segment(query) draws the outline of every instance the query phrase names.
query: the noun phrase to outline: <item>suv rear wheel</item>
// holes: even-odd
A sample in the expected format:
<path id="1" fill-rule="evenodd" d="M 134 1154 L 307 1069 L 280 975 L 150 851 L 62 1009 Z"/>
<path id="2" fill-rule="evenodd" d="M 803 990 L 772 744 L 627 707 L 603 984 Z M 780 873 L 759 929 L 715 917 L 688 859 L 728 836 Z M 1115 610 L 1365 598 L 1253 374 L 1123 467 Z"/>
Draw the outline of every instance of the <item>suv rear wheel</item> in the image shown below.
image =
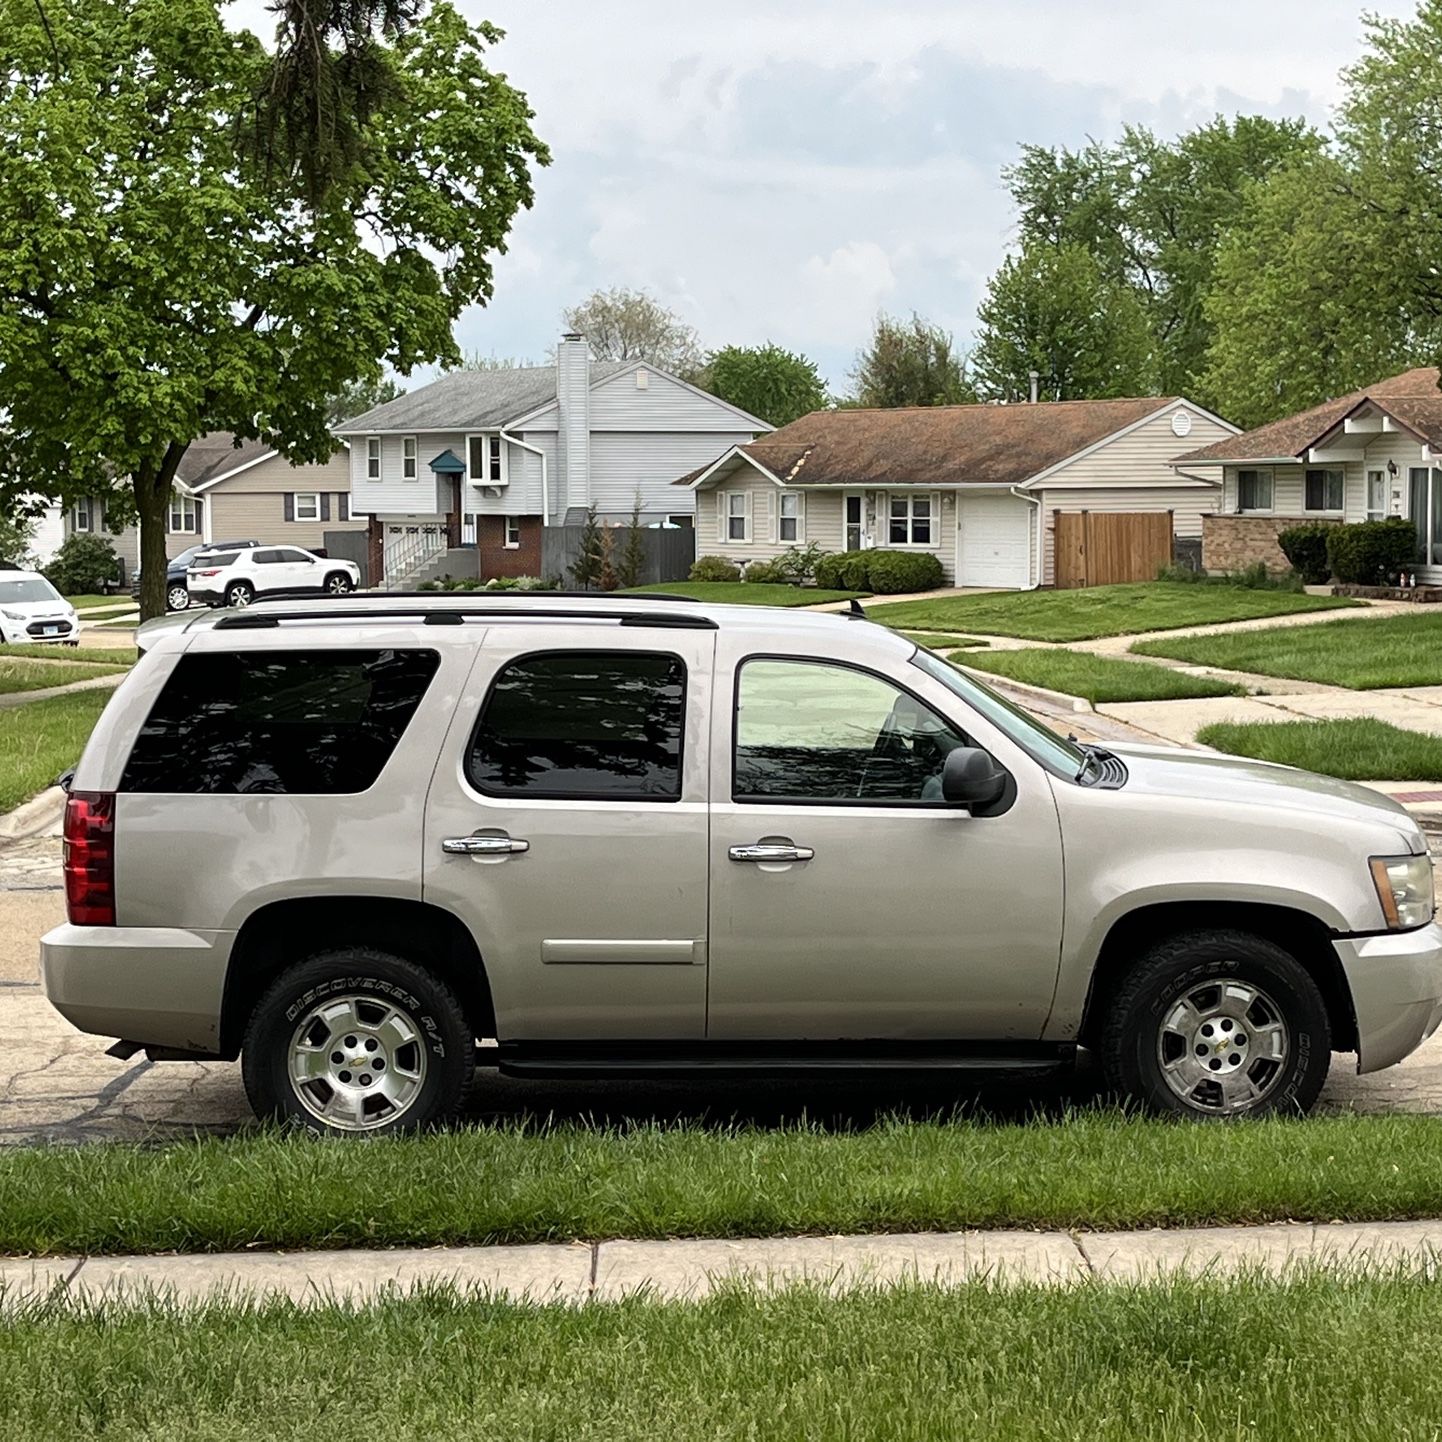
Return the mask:
<path id="1" fill-rule="evenodd" d="M 1100 1049 L 1109 1083 L 1154 1111 L 1198 1118 L 1308 1112 L 1320 1092 L 1330 1066 L 1330 1028 L 1323 998 L 1313 978 L 1287 951 L 1262 938 L 1242 932 L 1219 930 L 1172 938 L 1150 949 L 1126 978 L 1110 1004 Z"/>
<path id="2" fill-rule="evenodd" d="M 415 964 L 384 952 L 360 947 L 320 954 L 287 970 L 269 988 L 254 1011 L 243 1045 L 242 1068 L 248 1098 L 258 1117 L 292 1122 L 316 1131 L 347 1134 L 413 1131 L 448 1119 L 456 1110 L 472 1077 L 475 1039 L 461 1006 L 445 984 Z"/>

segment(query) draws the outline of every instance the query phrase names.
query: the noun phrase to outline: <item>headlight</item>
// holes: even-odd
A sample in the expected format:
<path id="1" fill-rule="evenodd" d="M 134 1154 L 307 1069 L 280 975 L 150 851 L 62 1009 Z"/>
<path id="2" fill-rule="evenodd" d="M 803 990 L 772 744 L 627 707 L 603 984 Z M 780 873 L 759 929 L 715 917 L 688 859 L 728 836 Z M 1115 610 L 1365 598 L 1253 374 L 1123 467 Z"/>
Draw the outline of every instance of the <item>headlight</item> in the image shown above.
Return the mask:
<path id="1" fill-rule="evenodd" d="M 1403 930 L 1419 927 L 1431 920 L 1435 910 L 1433 874 L 1430 856 L 1425 854 L 1396 857 L 1372 857 L 1369 864 L 1388 929 Z"/>
<path id="2" fill-rule="evenodd" d="M 13 611 L 6 609 L 0 608 L 0 614 L 11 620 L 25 620 L 25 613 Z"/>

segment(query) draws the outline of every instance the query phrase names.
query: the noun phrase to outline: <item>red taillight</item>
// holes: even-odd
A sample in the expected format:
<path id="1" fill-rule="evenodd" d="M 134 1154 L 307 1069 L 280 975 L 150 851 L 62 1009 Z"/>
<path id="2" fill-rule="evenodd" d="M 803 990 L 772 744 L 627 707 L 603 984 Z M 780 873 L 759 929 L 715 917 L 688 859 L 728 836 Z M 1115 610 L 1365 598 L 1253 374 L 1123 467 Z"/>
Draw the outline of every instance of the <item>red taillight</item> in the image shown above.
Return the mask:
<path id="1" fill-rule="evenodd" d="M 211 577 L 219 574 L 219 568 L 196 570 L 188 574 L 204 577 Z"/>
<path id="2" fill-rule="evenodd" d="M 72 924 L 115 926 L 114 845 L 114 821 L 115 797 L 112 792 L 71 792 L 65 801 L 63 862 L 68 918 Z"/>

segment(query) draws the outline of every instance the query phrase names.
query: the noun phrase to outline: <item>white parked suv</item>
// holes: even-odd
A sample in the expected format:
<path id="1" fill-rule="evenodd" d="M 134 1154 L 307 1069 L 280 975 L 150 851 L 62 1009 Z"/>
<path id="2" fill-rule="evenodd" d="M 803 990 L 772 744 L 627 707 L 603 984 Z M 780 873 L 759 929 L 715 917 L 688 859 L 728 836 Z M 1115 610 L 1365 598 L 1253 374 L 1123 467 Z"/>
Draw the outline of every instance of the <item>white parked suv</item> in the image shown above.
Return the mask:
<path id="1" fill-rule="evenodd" d="M 79 626 L 77 613 L 46 578 L 38 572 L 22 570 L 0 570 L 0 643 L 41 643 L 78 644 Z"/>
<path id="2" fill-rule="evenodd" d="M 245 607 L 261 595 L 346 594 L 358 588 L 360 575 L 358 566 L 349 560 L 326 558 L 294 546 L 264 546 L 227 552 L 208 552 L 197 557 L 187 570 L 187 587 L 191 600 L 213 606 Z"/>
<path id="3" fill-rule="evenodd" d="M 1334 1050 L 1372 1072 L 1408 1055 L 1442 1020 L 1442 953 L 1427 846 L 1412 816 L 1378 792 L 1276 765 L 1166 747 L 1074 745 L 938 656 L 865 619 L 647 597 L 480 593 L 258 602 L 243 613 L 182 612 L 141 628 L 142 657 L 108 704 L 79 760 L 65 814 L 67 920 L 41 942 L 45 994 L 73 1024 L 160 1059 L 240 1058 L 254 1109 L 322 1131 L 408 1130 L 453 1114 L 479 1061 L 523 1075 L 702 1075 L 877 1068 L 1056 1070 L 1090 1047 L 1115 1088 L 1157 1111 L 1199 1118 L 1307 1110 L 1319 1095 Z"/>

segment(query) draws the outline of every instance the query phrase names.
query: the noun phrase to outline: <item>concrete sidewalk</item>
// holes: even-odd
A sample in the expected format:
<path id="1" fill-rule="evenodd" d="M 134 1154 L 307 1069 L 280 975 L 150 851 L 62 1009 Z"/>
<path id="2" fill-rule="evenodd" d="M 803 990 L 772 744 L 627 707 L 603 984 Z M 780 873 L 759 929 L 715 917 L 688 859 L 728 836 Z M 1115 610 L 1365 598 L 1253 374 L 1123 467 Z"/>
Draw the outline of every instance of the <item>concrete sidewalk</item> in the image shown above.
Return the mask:
<path id="1" fill-rule="evenodd" d="M 423 1285 L 446 1285 L 507 1298 L 572 1304 L 619 1299 L 640 1291 L 661 1300 L 698 1299 L 737 1281 L 765 1289 L 811 1283 L 839 1293 L 856 1288 L 918 1281 L 956 1287 L 971 1282 L 1048 1285 L 1138 1281 L 1173 1273 L 1229 1275 L 1246 1271 L 1278 1276 L 1313 1265 L 1358 1270 L 1408 1266 L 1436 1274 L 1442 1253 L 1442 1220 L 1374 1224 L 1297 1224 L 1128 1232 L 1007 1231 L 718 1240 L 616 1241 L 546 1245 L 95 1258 L 0 1261 L 0 1310 L 44 1298 L 113 1301 L 159 1294 L 190 1304 L 223 1294 L 320 1304 L 332 1299 L 362 1301 Z"/>

